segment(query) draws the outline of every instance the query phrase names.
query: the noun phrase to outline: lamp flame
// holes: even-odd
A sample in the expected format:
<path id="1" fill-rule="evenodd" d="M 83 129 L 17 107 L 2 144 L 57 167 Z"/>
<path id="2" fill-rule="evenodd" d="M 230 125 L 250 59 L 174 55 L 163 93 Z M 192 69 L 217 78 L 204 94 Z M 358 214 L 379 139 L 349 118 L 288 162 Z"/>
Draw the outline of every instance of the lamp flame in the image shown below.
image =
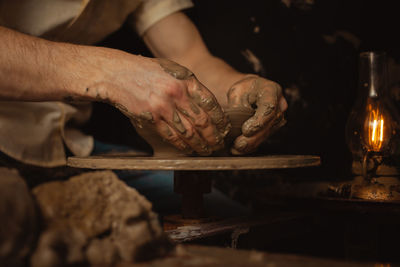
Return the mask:
<path id="1" fill-rule="evenodd" d="M 368 147 L 370 151 L 378 152 L 382 150 L 386 138 L 385 133 L 389 129 L 386 129 L 387 125 L 387 122 L 385 122 L 384 116 L 378 107 L 372 108 L 372 106 L 369 106 L 367 120 L 365 124 L 367 128 L 366 131 L 368 136 L 366 142 Z"/>

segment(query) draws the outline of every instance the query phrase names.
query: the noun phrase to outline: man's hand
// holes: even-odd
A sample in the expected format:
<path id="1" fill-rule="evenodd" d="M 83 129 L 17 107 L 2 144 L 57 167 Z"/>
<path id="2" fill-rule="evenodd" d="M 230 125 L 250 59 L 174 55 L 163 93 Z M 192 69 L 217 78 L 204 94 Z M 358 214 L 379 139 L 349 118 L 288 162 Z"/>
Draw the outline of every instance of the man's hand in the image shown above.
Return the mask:
<path id="1" fill-rule="evenodd" d="M 235 155 L 247 154 L 252 152 L 269 136 L 286 123 L 283 112 L 287 109 L 287 103 L 285 99 L 282 95 L 282 90 L 278 83 L 254 75 L 247 75 L 246 77 L 233 84 L 228 93 L 228 107 L 240 107 L 255 108 L 255 114 L 242 125 L 242 135 L 237 138 L 234 142 L 234 145 L 231 149 L 231 153 Z"/>
<path id="2" fill-rule="evenodd" d="M 132 123 L 137 127 L 150 127 L 177 148 L 188 153 L 195 152 L 201 155 L 209 155 L 214 151 L 221 149 L 224 145 L 224 138 L 230 130 L 230 123 L 213 94 L 197 80 L 193 73 L 186 68 L 172 61 L 165 59 L 138 58 L 144 62 L 140 64 L 141 69 L 135 70 L 126 61 L 131 56 L 127 56 L 111 68 L 112 76 L 93 88 L 100 100 L 108 102 L 118 108 L 131 119 Z"/>

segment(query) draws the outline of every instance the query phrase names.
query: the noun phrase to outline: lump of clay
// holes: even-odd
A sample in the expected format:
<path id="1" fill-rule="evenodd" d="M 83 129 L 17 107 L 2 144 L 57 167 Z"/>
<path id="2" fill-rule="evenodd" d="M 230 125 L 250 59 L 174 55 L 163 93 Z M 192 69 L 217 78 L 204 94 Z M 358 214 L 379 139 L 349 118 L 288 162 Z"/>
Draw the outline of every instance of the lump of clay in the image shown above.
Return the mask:
<path id="1" fill-rule="evenodd" d="M 19 175 L 17 171 L 5 168 L 0 168 L 0 219 L 1 223 L 0 232 L 0 266 L 20 266 L 24 264 L 25 260 L 34 244 L 36 234 L 37 226 L 36 222 L 37 216 L 33 199 L 24 180 Z"/>
<path id="2" fill-rule="evenodd" d="M 46 231 L 40 237 L 38 246 L 31 260 L 32 266 L 57 266 L 64 264 L 88 263 L 93 264 L 113 264 L 119 261 L 131 262 L 149 259 L 166 254 L 172 246 L 164 234 L 158 222 L 156 214 L 151 211 L 151 204 L 134 189 L 129 187 L 123 182 L 111 171 L 100 171 L 82 174 L 71 178 L 67 181 L 59 181 L 47 183 L 34 188 L 33 192 L 42 213 Z"/>

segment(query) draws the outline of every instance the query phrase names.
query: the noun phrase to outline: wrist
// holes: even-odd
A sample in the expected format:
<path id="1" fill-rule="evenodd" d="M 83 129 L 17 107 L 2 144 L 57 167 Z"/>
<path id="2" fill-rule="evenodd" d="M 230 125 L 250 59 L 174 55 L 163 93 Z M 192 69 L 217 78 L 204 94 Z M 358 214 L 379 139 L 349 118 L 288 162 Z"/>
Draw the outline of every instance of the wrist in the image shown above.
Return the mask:
<path id="1" fill-rule="evenodd" d="M 260 76 L 256 74 L 245 74 L 241 73 L 241 75 L 232 83 L 231 84 L 228 89 L 228 90 L 233 87 L 237 84 L 243 82 L 244 80 L 251 79 L 260 78 Z"/>
<path id="2" fill-rule="evenodd" d="M 65 47 L 60 46 L 61 54 L 64 55 L 68 55 L 68 56 L 61 68 L 58 69 L 62 86 L 63 99 L 70 99 L 96 101 L 106 101 L 107 96 L 111 93 L 112 87 L 105 89 L 106 81 L 110 79 L 109 62 L 112 58 L 112 49 L 89 46 L 82 46 L 65 44 Z"/>
<path id="3" fill-rule="evenodd" d="M 74 99 L 80 99 L 84 100 L 105 102 L 113 104 L 119 101 L 126 90 L 126 77 L 129 76 L 132 82 L 129 83 L 130 90 L 136 90 L 140 84 L 140 78 L 142 80 L 144 68 L 151 62 L 149 58 L 134 55 L 115 49 L 91 46 L 76 46 L 74 56 L 65 67 L 65 72 L 69 74 L 66 78 L 67 85 L 65 89 L 66 94 Z"/>

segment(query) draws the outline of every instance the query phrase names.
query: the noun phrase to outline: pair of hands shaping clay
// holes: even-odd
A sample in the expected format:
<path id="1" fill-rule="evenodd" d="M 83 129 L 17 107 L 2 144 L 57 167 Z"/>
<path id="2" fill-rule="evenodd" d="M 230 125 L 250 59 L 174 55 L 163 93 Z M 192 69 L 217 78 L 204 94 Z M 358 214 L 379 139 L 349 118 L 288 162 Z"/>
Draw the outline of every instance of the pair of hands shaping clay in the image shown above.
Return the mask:
<path id="1" fill-rule="evenodd" d="M 171 90 L 165 93 L 172 99 L 174 109 L 172 113 L 155 113 L 155 110 L 146 110 L 137 115 L 130 113 L 122 106 L 116 105 L 122 112 L 130 118 L 137 131 L 153 148 L 154 156 L 189 155 L 238 155 L 252 153 L 272 133 L 284 125 L 285 121 L 283 114 L 287 106 L 286 102 L 282 95 L 281 88 L 278 84 L 255 75 L 248 75 L 243 79 L 235 83 L 228 91 L 228 107 L 223 110 L 214 95 L 203 85 L 199 82 L 190 70 L 174 62 L 164 59 L 155 59 L 164 71 L 179 81 L 179 89 Z"/>

